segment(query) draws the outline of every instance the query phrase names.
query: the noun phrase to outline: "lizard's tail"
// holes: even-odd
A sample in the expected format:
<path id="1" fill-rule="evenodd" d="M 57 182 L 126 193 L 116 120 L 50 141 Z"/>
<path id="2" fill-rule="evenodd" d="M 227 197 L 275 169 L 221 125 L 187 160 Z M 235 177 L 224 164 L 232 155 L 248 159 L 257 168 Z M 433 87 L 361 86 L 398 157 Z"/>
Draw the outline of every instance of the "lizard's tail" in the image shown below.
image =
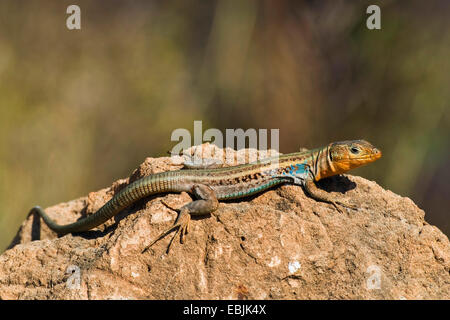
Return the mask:
<path id="1" fill-rule="evenodd" d="M 178 190 L 173 187 L 173 183 L 169 178 L 177 173 L 175 172 L 161 172 L 163 173 L 154 174 L 140 179 L 128 185 L 120 191 L 110 200 L 105 204 L 96 212 L 75 222 L 65 225 L 59 225 L 47 215 L 43 209 L 38 206 L 33 207 L 30 211 L 29 215 L 36 213 L 43 219 L 50 229 L 61 235 L 74 232 L 80 232 L 89 230 L 105 222 L 122 210 L 138 200 L 151 195 L 166 192 L 179 192 L 185 190 Z"/>
<path id="2" fill-rule="evenodd" d="M 40 206 L 35 206 L 29 211 L 28 216 L 33 215 L 31 214 L 37 213 L 44 221 L 49 227 L 51 229 L 59 234 L 63 235 L 64 234 L 68 232 L 64 232 L 64 227 L 66 226 L 57 224 L 55 221 L 50 218 Z"/>

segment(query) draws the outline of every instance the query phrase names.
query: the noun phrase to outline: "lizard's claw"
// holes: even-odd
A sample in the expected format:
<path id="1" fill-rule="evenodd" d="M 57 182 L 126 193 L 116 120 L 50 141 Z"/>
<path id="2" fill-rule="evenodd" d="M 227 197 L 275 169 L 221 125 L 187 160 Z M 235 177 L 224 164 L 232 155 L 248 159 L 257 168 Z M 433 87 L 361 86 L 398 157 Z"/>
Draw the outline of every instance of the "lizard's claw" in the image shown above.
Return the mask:
<path id="1" fill-rule="evenodd" d="M 336 210 L 342 214 L 344 213 L 342 209 L 337 205 L 339 204 L 333 201 L 329 202 L 336 208 Z"/>
<path id="2" fill-rule="evenodd" d="M 141 252 L 144 253 L 152 246 L 158 241 L 163 238 L 171 232 L 176 229 L 176 231 L 174 235 L 171 239 L 167 248 L 166 253 L 169 253 L 174 239 L 180 234 L 180 242 L 184 244 L 185 236 L 189 231 L 190 219 L 190 215 L 186 210 L 182 210 L 179 215 L 173 226 L 172 226 L 164 231 Z"/>
<path id="3" fill-rule="evenodd" d="M 338 201 L 336 201 L 331 202 L 337 210 L 341 213 L 343 213 L 343 211 L 339 206 L 355 210 L 359 209 L 358 208 L 358 207 Z"/>

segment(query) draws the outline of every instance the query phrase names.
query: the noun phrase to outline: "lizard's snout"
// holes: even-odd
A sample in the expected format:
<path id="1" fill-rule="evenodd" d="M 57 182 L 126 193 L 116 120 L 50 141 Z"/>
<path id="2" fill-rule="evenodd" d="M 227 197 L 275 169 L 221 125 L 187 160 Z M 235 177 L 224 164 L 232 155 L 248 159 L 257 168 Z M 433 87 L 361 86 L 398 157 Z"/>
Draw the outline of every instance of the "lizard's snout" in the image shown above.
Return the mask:
<path id="1" fill-rule="evenodd" d="M 378 159 L 381 158 L 382 154 L 382 153 L 379 149 L 375 148 L 373 148 L 372 151 L 373 157 L 374 159 Z"/>

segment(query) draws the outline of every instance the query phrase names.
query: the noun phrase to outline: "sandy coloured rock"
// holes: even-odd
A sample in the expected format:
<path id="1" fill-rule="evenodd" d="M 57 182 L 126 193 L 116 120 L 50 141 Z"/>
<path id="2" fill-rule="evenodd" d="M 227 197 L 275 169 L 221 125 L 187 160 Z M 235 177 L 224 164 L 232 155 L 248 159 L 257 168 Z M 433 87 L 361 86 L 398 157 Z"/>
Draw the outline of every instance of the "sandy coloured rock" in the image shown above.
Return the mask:
<path id="1" fill-rule="evenodd" d="M 97 229 L 76 235 L 69 234 L 59 238 L 33 215 L 26 219 L 8 249 L 0 257 L 0 299 L 450 299 L 450 246 L 448 238 L 437 228 L 424 222 L 425 213 L 410 200 L 383 189 L 376 183 L 353 175 L 345 175 L 324 180 L 320 185 L 330 192 L 342 192 L 342 198 L 359 209 L 346 209 L 343 215 L 330 205 L 318 202 L 306 196 L 300 186 L 284 185 L 244 200 L 220 203 L 219 209 L 211 215 L 193 220 L 186 242 L 182 245 L 177 240 L 168 256 L 164 253 L 171 236 L 167 236 L 142 255 L 141 251 L 162 231 L 173 223 L 177 214 L 161 204 L 161 198 L 176 208 L 192 200 L 188 194 L 164 194 L 141 200 Z M 175 165 L 167 158 L 148 158 L 129 178 L 117 181 L 110 187 L 69 202 L 45 209 L 58 223 L 69 223 L 94 212 L 131 180 L 156 172 L 179 169 L 181 165 Z"/>

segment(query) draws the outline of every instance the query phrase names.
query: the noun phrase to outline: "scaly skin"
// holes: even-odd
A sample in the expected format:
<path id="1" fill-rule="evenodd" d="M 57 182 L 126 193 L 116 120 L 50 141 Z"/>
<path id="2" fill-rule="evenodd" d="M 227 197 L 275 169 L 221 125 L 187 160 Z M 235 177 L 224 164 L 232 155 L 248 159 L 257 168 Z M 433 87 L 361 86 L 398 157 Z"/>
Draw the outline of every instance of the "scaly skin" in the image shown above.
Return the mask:
<path id="1" fill-rule="evenodd" d="M 245 197 L 262 192 L 276 185 L 287 183 L 301 185 L 309 196 L 317 200 L 326 202 L 335 206 L 338 211 L 342 212 L 338 204 L 349 207 L 336 199 L 329 193 L 316 187 L 315 182 L 323 178 L 344 173 L 350 170 L 372 162 L 381 157 L 381 152 L 369 143 L 363 140 L 355 140 L 332 143 L 322 148 L 283 155 L 252 163 L 229 167 L 209 169 L 195 169 L 164 172 L 144 177 L 130 184 L 123 189 L 95 213 L 76 222 L 66 225 L 59 225 L 49 218 L 39 206 L 31 209 L 30 214 L 36 212 L 41 216 L 49 228 L 61 235 L 68 233 L 87 231 L 105 222 L 136 201 L 154 194 L 173 192 L 177 193 L 185 191 L 192 194 L 198 199 L 187 204 L 180 209 L 175 209 L 165 205 L 179 213 L 174 225 L 165 231 L 152 242 L 144 251 L 160 239 L 175 229 L 177 230 L 169 244 L 167 251 L 169 251 L 174 238 L 180 233 L 182 244 L 188 229 L 191 215 L 204 215 L 215 211 L 218 207 L 218 200 L 236 199 Z"/>

